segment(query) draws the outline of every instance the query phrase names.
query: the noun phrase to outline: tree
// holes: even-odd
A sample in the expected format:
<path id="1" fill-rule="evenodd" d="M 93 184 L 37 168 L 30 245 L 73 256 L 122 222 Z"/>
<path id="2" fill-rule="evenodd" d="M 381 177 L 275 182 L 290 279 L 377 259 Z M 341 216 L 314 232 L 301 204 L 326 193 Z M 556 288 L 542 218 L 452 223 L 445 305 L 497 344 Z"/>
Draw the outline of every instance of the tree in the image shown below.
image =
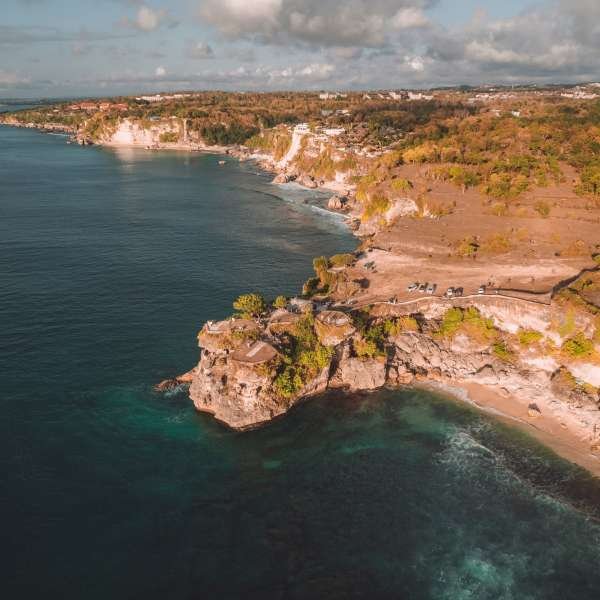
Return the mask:
<path id="1" fill-rule="evenodd" d="M 264 298 L 258 294 L 253 293 L 239 296 L 237 300 L 233 304 L 233 308 L 246 318 L 257 317 L 264 313 L 266 309 L 266 303 Z"/>

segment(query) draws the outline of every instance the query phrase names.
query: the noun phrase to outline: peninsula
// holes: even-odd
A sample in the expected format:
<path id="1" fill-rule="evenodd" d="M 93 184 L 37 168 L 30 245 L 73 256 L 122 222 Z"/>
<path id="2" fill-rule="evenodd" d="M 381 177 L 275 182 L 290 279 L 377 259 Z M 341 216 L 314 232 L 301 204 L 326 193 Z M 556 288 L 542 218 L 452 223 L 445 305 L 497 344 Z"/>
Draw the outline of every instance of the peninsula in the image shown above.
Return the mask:
<path id="1" fill-rule="evenodd" d="M 301 400 L 333 388 L 367 391 L 386 386 L 434 385 L 526 425 L 568 457 L 600 473 L 600 369 L 600 96 L 596 85 L 575 87 L 467 89 L 326 94 L 296 93 L 265 94 L 187 93 L 62 103 L 0 115 L 0 123 L 68 133 L 76 143 L 226 153 L 241 160 L 253 160 L 274 173 L 276 185 L 296 184 L 333 191 L 328 207 L 345 215 L 359 242 L 355 253 L 315 258 L 313 276 L 295 298 L 266 299 L 252 291 L 234 301 L 234 314 L 204 325 L 198 336 L 201 353 L 198 365 L 179 381 L 188 383 L 194 405 L 236 430 L 255 427 L 283 414 Z"/>

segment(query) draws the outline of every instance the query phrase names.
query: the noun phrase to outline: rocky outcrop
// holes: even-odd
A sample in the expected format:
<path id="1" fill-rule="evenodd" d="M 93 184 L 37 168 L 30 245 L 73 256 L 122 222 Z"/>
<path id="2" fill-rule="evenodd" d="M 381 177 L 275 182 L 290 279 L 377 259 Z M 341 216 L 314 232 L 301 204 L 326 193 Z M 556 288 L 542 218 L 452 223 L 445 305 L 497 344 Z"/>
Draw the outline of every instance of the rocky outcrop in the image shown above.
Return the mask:
<path id="1" fill-rule="evenodd" d="M 386 386 L 403 386 L 425 381 L 445 383 L 464 382 L 476 383 L 517 398 L 523 406 L 525 418 L 537 419 L 544 415 L 553 415 L 559 422 L 572 425 L 592 447 L 600 446 L 600 397 L 597 389 L 573 376 L 564 366 L 556 369 L 553 361 L 541 368 L 531 363 L 530 353 L 525 353 L 524 359 L 504 360 L 495 354 L 491 345 L 462 333 L 447 339 L 433 335 L 427 322 L 417 331 L 404 331 L 386 338 L 384 355 L 370 358 L 357 356 L 354 349 L 362 336 L 350 322 L 343 322 L 336 310 L 319 313 L 314 320 L 315 335 L 332 348 L 332 360 L 291 395 L 282 395 L 275 383 L 285 363 L 274 349 L 283 348 L 293 328 L 274 328 L 272 324 L 290 320 L 291 313 L 279 310 L 255 329 L 245 322 L 226 321 L 203 328 L 199 340 L 211 348 L 203 348 L 198 366 L 185 377 L 191 381 L 190 396 L 198 410 L 212 414 L 215 418 L 233 428 L 242 430 L 260 425 L 284 414 L 297 403 L 308 397 L 323 393 L 329 388 L 343 388 L 353 391 L 370 391 Z M 242 341 L 239 332 L 244 334 L 263 341 Z M 225 343 L 217 343 L 212 337 L 221 335 Z M 253 351 L 265 347 L 273 350 L 269 353 Z M 230 329 L 235 326 L 239 334 L 231 335 Z M 171 383 L 179 386 L 180 379 Z M 260 362 L 262 354 L 267 362 Z"/>
<path id="2" fill-rule="evenodd" d="M 348 198 L 344 196 L 334 195 L 329 199 L 328 204 L 328 209 L 338 211 L 346 210 L 348 207 Z"/>
<path id="3" fill-rule="evenodd" d="M 363 359 L 350 357 L 340 361 L 334 374 L 330 382 L 330 387 L 343 387 L 353 391 L 363 390 L 368 391 L 374 390 L 383 387 L 386 383 L 386 363 L 385 359 Z"/>

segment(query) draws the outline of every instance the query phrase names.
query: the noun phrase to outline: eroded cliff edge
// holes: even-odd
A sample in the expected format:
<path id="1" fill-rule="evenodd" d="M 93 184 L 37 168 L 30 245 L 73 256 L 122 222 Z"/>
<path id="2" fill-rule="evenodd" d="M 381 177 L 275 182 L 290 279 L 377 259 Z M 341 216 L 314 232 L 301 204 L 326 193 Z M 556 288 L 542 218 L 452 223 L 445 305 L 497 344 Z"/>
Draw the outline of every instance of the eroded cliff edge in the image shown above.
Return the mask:
<path id="1" fill-rule="evenodd" d="M 594 311 L 575 310 L 560 296 L 547 305 L 519 299 L 485 297 L 472 299 L 466 298 L 445 299 L 424 297 L 407 304 L 382 303 L 360 309 L 316 300 L 293 300 L 280 308 L 266 307 L 259 315 L 206 324 L 199 335 L 201 358 L 193 373 L 190 395 L 198 410 L 211 413 L 220 421 L 235 429 L 252 428 L 282 415 L 301 400 L 333 388 L 367 391 L 387 386 L 409 386 L 419 382 L 440 382 L 457 386 L 472 382 L 510 396 L 527 407 L 528 418 L 534 421 L 542 415 L 550 416 L 563 427 L 571 431 L 594 452 L 600 451 L 600 365 L 597 352 L 600 335 L 600 324 Z"/>

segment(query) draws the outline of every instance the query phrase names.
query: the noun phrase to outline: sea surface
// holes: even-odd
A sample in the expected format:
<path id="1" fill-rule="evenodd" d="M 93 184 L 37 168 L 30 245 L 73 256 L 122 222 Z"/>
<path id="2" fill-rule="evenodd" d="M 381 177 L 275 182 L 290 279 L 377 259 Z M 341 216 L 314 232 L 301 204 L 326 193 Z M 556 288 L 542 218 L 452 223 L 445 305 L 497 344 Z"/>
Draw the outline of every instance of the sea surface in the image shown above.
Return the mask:
<path id="1" fill-rule="evenodd" d="M 161 396 L 151 389 L 160 380 L 191 368 L 199 358 L 195 335 L 205 320 L 227 316 L 234 296 L 247 291 L 293 294 L 310 274 L 313 256 L 351 250 L 356 244 L 339 218 L 322 210 L 324 196 L 303 190 L 277 187 L 252 164 L 229 160 L 221 167 L 216 156 L 77 147 L 60 136 L 0 127 L 0 431 L 1 597 L 9 599 L 304 599 L 325 598 L 489 600 L 600 599 L 600 487 L 594 479 L 527 437 L 463 405 L 423 391 L 383 392 L 371 395 L 331 394 L 304 404 L 265 428 L 240 435 L 195 412 L 184 391 Z"/>

